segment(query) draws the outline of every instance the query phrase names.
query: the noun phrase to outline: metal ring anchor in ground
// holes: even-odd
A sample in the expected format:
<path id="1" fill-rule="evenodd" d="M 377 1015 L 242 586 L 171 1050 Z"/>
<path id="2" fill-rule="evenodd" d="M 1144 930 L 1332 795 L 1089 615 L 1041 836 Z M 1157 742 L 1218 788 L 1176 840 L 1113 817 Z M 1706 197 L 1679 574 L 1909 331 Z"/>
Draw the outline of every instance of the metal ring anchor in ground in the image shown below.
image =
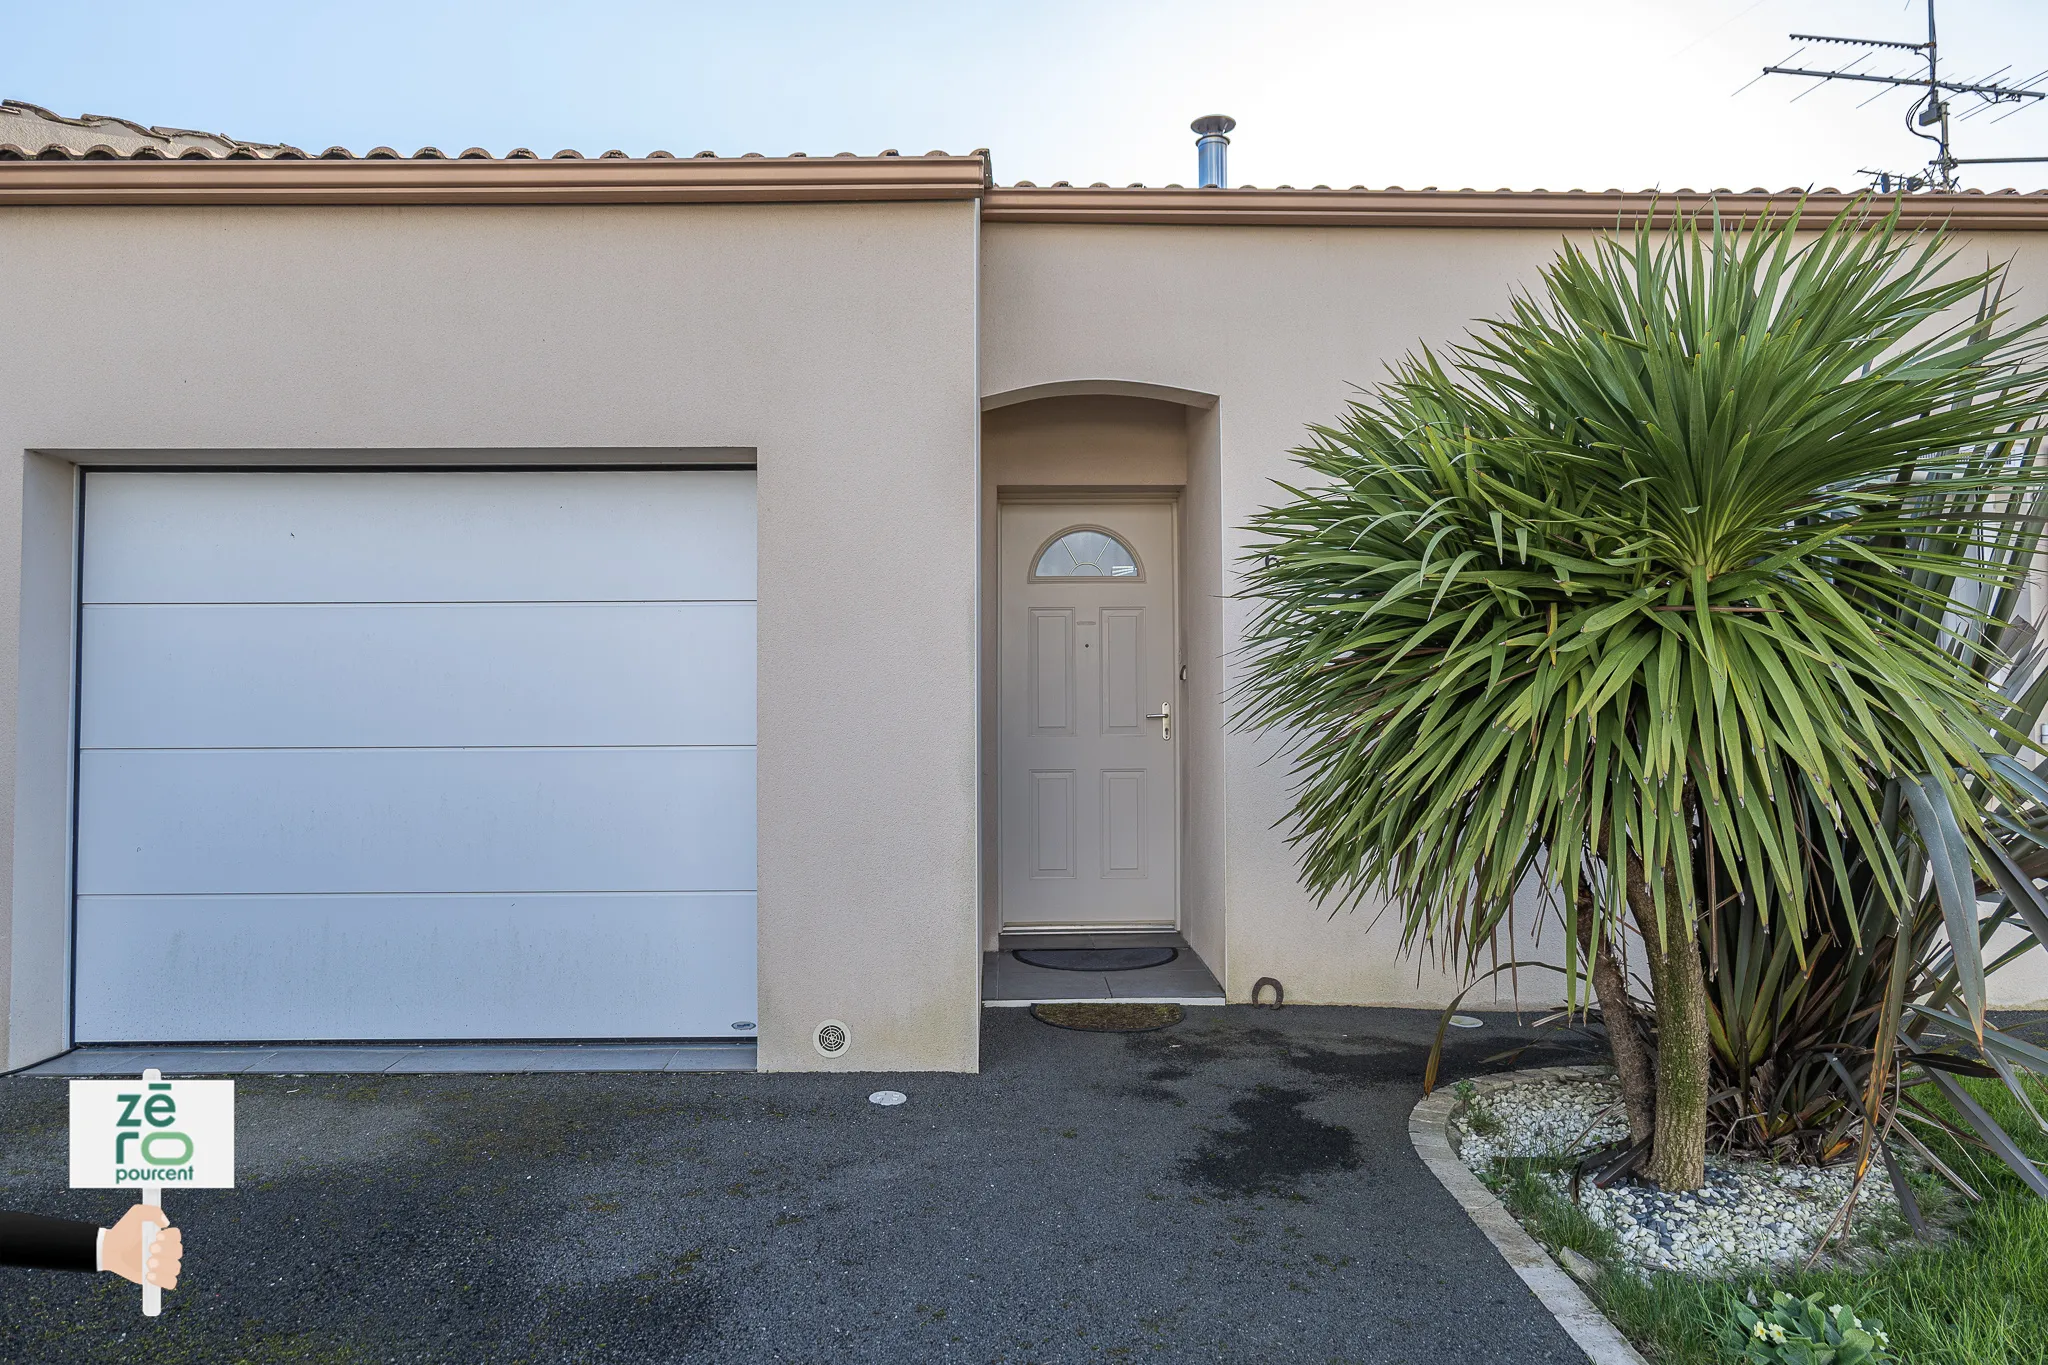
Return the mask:
<path id="1" fill-rule="evenodd" d="M 1253 985 L 1250 1002 L 1253 1006 L 1279 1010 L 1284 1003 L 1284 988 L 1278 979 L 1270 977 L 1261 977 Z M 1270 1004 L 1262 1005 L 1260 998 L 1261 992 L 1268 986 L 1272 987 L 1273 998 Z"/>

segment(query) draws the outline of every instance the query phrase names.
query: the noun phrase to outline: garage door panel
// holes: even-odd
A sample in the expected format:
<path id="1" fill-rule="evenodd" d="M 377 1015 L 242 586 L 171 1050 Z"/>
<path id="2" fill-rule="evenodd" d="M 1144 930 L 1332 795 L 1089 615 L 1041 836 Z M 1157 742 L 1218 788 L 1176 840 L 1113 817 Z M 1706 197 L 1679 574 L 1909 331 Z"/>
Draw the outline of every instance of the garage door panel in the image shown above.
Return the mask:
<path id="1" fill-rule="evenodd" d="M 754 750 L 738 749 L 359 750 L 106 750 L 81 753 L 78 889 L 82 895 L 144 893 L 598 891 L 751 890 L 755 886 Z"/>
<path id="2" fill-rule="evenodd" d="M 82 743 L 84 747 L 302 747 L 512 745 L 749 745 L 755 741 L 755 607 L 751 602 L 677 604 L 103 605 L 84 608 L 82 638 Z"/>
<path id="3" fill-rule="evenodd" d="M 92 478 L 85 501 L 84 602 L 314 602 L 748 600 L 755 597 L 755 476 L 747 471 L 577 473 L 534 471 L 490 473 L 410 473 L 124 472 Z"/>
<path id="4" fill-rule="evenodd" d="M 266 1041 L 301 1040 L 748 1037 L 731 1025 L 755 1019 L 755 897 L 737 893 L 688 895 L 387 897 L 81 898 L 78 921 L 79 951 L 99 966 L 81 978 L 77 1000 L 79 1041 Z"/>
<path id="5" fill-rule="evenodd" d="M 86 476 L 79 725 L 75 1017 L 81 1041 L 745 1037 L 755 1009 L 755 493 L 752 473 L 723 471 L 223 473 L 117 471 Z"/>

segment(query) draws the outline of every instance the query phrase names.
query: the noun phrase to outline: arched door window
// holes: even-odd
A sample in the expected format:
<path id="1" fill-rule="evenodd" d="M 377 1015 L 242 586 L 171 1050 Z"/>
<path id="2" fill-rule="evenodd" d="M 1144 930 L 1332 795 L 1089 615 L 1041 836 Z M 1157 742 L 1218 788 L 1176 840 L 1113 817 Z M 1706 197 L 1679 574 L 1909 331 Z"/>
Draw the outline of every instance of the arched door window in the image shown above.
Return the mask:
<path id="1" fill-rule="evenodd" d="M 1142 567 L 1130 547 L 1112 532 L 1100 527 L 1082 526 L 1065 529 L 1047 541 L 1034 560 L 1031 581 L 1063 580 L 1078 578 L 1110 578 L 1143 581 Z"/>

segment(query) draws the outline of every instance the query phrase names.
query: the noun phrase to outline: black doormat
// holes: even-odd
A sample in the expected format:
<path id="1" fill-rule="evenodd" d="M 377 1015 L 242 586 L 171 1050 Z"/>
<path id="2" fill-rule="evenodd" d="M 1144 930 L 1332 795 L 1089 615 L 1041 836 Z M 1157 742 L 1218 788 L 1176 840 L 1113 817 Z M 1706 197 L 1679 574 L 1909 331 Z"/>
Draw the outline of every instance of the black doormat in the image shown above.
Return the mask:
<path id="1" fill-rule="evenodd" d="M 1038 1021 L 1060 1028 L 1081 1031 L 1128 1033 L 1155 1031 L 1182 1022 L 1184 1009 L 1176 1004 L 1101 1002 L 1037 1003 L 1029 1011 Z"/>
<path id="2" fill-rule="evenodd" d="M 1102 949 L 1014 949 L 1011 956 L 1028 965 L 1065 971 L 1106 972 L 1134 970 L 1164 965 L 1177 959 L 1177 949 L 1169 947 L 1127 947 Z"/>

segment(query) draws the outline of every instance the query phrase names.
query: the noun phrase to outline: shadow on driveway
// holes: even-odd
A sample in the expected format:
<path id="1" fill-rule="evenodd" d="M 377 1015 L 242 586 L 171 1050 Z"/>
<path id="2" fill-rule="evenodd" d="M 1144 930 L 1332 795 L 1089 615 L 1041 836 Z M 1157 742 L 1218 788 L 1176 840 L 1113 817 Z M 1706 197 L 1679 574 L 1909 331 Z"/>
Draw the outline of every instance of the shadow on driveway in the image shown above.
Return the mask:
<path id="1" fill-rule="evenodd" d="M 1584 1359 L 1414 1155 L 1406 1135 L 1435 1015 L 1408 1011 L 1313 1007 L 1194 1009 L 1182 1025 L 1153 1034 L 1099 1035 L 1053 1030 L 1012 1009 L 985 1012 L 982 1075 L 613 1075 L 246 1077 L 238 1079 L 239 1190 L 170 1192 L 167 1207 L 186 1232 L 187 1278 L 155 1322 L 140 1318 L 137 1290 L 112 1278 L 0 1269 L 0 1360 L 30 1362 L 202 1363 L 875 1361 L 884 1362 L 1250 1361 L 1535 1365 Z M 113 1221 L 123 1202 L 111 1193 L 65 1189 L 65 1086 L 51 1079 L 0 1080 L 0 1207 Z M 1448 1077 L 1501 1067 L 1482 1060 L 1528 1036 L 1494 1014 L 1484 1030 L 1453 1035 Z M 865 1100 L 884 1086 L 908 1092 L 909 1104 L 885 1110 Z M 1589 1060 L 1547 1045 L 1518 1065 Z"/>

